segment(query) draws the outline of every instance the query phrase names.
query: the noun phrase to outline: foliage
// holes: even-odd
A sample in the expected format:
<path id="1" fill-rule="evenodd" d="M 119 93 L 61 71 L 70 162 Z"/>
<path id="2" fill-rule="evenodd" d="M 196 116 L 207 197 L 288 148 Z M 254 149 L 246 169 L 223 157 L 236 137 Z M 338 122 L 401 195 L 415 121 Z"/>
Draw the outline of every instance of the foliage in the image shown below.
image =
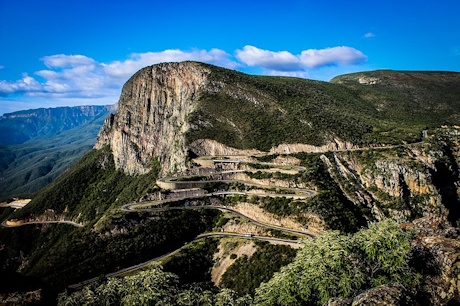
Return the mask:
<path id="1" fill-rule="evenodd" d="M 211 281 L 211 270 L 214 263 L 213 256 L 217 249 L 218 240 L 214 238 L 208 238 L 195 241 L 184 248 L 177 254 L 173 256 L 167 262 L 163 263 L 164 269 L 167 272 L 171 272 L 179 276 L 180 283 L 183 284 L 198 282 L 207 282 Z"/>
<path id="2" fill-rule="evenodd" d="M 177 275 L 163 271 L 161 267 L 157 267 L 150 270 L 141 272 L 139 274 L 122 278 L 111 278 L 107 281 L 96 288 L 86 287 L 82 290 L 73 294 L 69 295 L 65 292 L 60 294 L 58 300 L 58 305 L 64 305 L 68 306 L 79 305 L 219 305 L 223 306 L 230 305 L 240 306 L 245 305 L 250 305 L 252 300 L 249 296 L 239 297 L 234 291 L 227 289 L 222 290 L 216 293 L 209 290 L 204 290 L 199 286 L 193 286 L 181 289 Z"/>
<path id="3" fill-rule="evenodd" d="M 363 260 L 361 263 L 366 272 L 371 287 L 397 282 L 403 284 L 410 285 L 407 287 L 412 287 L 416 279 L 408 265 L 408 255 L 411 250 L 411 243 L 413 236 L 411 232 L 403 232 L 396 223 L 390 220 L 386 220 L 379 223 L 371 223 L 368 229 L 359 231 L 355 234 L 353 243 L 357 252 L 359 252 L 359 258 Z"/>
<path id="4" fill-rule="evenodd" d="M 160 168 L 158 161 L 154 162 L 151 170 L 148 174 L 132 177 L 115 168 L 113 158 L 110 151 L 106 148 L 99 150 L 92 150 L 55 181 L 37 193 L 31 202 L 12 216 L 18 219 L 24 218 L 30 215 L 40 215 L 47 209 L 53 209 L 56 214 L 63 214 L 67 209 L 69 218 L 78 217 L 86 221 L 93 221 L 99 218 L 111 207 L 118 207 L 137 199 L 148 192 L 153 187 Z"/>
<path id="5" fill-rule="evenodd" d="M 223 275 L 220 286 L 234 290 L 240 295 L 249 294 L 253 294 L 255 289 L 263 282 L 267 282 L 272 277 L 273 273 L 277 271 L 283 266 L 291 262 L 296 252 L 295 250 L 288 246 L 282 245 L 274 245 L 267 243 L 258 243 L 258 250 L 249 258 L 246 256 L 239 257 L 227 270 Z M 236 254 L 234 254 L 236 259 Z"/>
<path id="6" fill-rule="evenodd" d="M 211 70 L 210 81 L 207 87 L 200 92 L 198 107 L 187 119 L 193 128 L 186 133 L 187 142 L 205 138 L 212 139 L 230 146 L 243 149 L 255 148 L 264 151 L 283 143 L 306 143 L 314 145 L 322 145 L 338 138 L 360 145 L 379 144 L 398 144 L 421 140 L 421 131 L 425 128 L 447 123 L 452 124 L 459 124 L 459 117 L 455 114 L 459 107 L 458 102 L 459 90 L 457 74 L 445 74 L 441 76 L 424 72 L 411 79 L 404 76 L 387 86 L 372 86 L 360 85 L 355 77 L 353 82 L 329 83 L 296 78 L 255 76 L 247 75 L 234 71 L 203 64 Z M 378 73 L 384 78 L 390 79 L 399 73 L 385 71 Z M 429 92 L 427 87 L 440 94 L 441 99 Z M 422 82 L 415 80 L 421 76 L 425 78 Z M 410 95 L 405 91 L 406 85 L 410 90 Z M 427 96 L 421 95 L 419 91 L 427 92 Z M 454 101 L 451 105 L 445 101 Z"/>
<path id="7" fill-rule="evenodd" d="M 155 268 L 151 270 L 140 272 L 139 274 L 122 278 L 111 278 L 105 283 L 95 288 L 86 287 L 78 294 L 69 297 L 66 293 L 59 295 L 58 305 L 153 305 L 172 305 L 178 290 L 178 277 L 171 273 L 164 272 L 159 268 Z"/>
<path id="8" fill-rule="evenodd" d="M 114 218 L 99 232 L 95 232 L 90 228 L 76 229 L 69 233 L 60 237 L 50 244 L 45 244 L 48 248 L 36 247 L 29 258 L 27 266 L 21 271 L 26 275 L 39 278 L 49 285 L 56 288 L 106 273 L 115 271 L 119 269 L 140 263 L 174 250 L 192 240 L 199 234 L 212 229 L 220 213 L 214 210 L 184 210 L 149 214 L 145 212 L 141 215 L 134 213 L 126 214 L 118 218 Z"/>
<path id="9" fill-rule="evenodd" d="M 409 268 L 411 233 L 405 232 L 393 220 L 386 220 L 379 223 L 372 224 L 369 229 L 363 229 L 354 235 L 341 235 L 335 231 L 328 231 L 313 240 L 306 240 L 304 246 L 298 252 L 292 263 L 281 268 L 280 272 L 275 273 L 271 280 L 262 284 L 256 291 L 255 303 L 261 305 L 276 305 L 323 304 L 332 297 L 346 297 L 361 290 L 368 289 L 378 284 L 387 284 L 397 281 L 406 286 L 411 287 L 416 281 L 416 274 Z M 377 273 L 369 273 L 369 269 L 373 269 Z"/>

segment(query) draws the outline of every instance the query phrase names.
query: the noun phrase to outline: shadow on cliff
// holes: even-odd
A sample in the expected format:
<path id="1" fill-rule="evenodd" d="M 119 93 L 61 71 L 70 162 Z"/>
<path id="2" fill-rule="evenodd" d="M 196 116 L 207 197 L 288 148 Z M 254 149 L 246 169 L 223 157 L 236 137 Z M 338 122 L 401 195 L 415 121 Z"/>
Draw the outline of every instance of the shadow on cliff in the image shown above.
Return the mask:
<path id="1" fill-rule="evenodd" d="M 460 217 L 460 204 L 457 192 L 456 182 L 459 180 L 459 169 L 453 153 L 451 147 L 445 146 L 443 149 L 446 159 L 435 161 L 435 170 L 431 171 L 433 183 L 438 190 L 442 198 L 443 205 L 449 210 L 448 217 L 449 222 L 455 227 Z"/>

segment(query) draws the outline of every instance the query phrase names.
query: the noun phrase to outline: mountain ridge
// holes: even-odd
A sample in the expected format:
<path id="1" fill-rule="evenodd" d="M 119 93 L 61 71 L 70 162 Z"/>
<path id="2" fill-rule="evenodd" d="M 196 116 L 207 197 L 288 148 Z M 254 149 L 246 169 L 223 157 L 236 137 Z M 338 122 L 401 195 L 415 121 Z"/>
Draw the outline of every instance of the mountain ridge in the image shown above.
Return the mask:
<path id="1" fill-rule="evenodd" d="M 130 174 L 145 174 L 153 157 L 159 157 L 164 167 L 164 173 L 183 170 L 188 155 L 206 154 L 206 150 L 215 146 L 212 140 L 225 146 L 243 150 L 253 149 L 268 152 L 295 152 L 295 144 L 306 144 L 311 146 L 311 151 L 321 151 L 344 148 L 373 146 L 385 144 L 390 145 L 420 141 L 422 129 L 443 124 L 459 124 L 459 119 L 454 110 L 460 108 L 460 102 L 458 98 L 446 106 L 436 99 L 432 101 L 407 98 L 400 92 L 394 93 L 357 83 L 340 81 L 356 77 L 349 74 L 333 79 L 331 83 L 296 78 L 255 76 L 196 62 L 158 64 L 141 69 L 124 86 L 119 104 L 119 111 L 106 120 L 99 134 L 95 148 L 111 145 L 117 167 Z M 460 73 L 446 73 L 453 76 L 454 84 L 460 84 Z M 400 75 L 404 72 L 377 72 L 363 73 L 367 75 L 390 73 Z M 441 106 L 441 108 L 426 107 L 419 110 L 413 105 L 428 105 Z M 455 86 L 452 96 L 460 96 Z M 160 126 L 154 124 L 161 122 Z"/>

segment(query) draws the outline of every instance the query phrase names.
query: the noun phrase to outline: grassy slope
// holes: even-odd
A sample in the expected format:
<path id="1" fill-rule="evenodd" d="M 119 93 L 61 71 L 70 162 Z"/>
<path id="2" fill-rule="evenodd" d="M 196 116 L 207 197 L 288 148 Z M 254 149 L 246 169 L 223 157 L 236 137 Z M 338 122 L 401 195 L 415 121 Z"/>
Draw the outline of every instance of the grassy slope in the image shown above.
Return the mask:
<path id="1" fill-rule="evenodd" d="M 358 91 L 361 97 L 375 104 L 379 108 L 381 113 L 393 117 L 399 117 L 402 121 L 405 117 L 412 122 L 423 122 L 429 127 L 435 127 L 444 124 L 450 125 L 459 124 L 460 116 L 460 73 L 454 72 L 419 71 L 401 71 L 379 70 L 377 71 L 365 72 L 350 74 L 339 76 L 331 80 L 332 83 L 344 85 Z M 359 84 L 359 78 L 374 78 L 378 80 L 376 84 L 368 85 L 363 85 Z"/>
<path id="2" fill-rule="evenodd" d="M 91 150 L 56 180 L 36 194 L 31 203 L 11 216 L 21 218 L 31 215 L 39 215 L 49 208 L 53 209 L 58 214 L 62 214 L 67 207 L 69 218 L 75 218 L 80 215 L 81 221 L 94 221 L 98 219 L 111 207 L 117 207 L 137 199 L 148 192 L 154 185 L 160 166 L 155 162 L 154 169 L 146 175 L 131 177 L 115 169 L 113 158 L 107 149 Z"/>
<path id="3" fill-rule="evenodd" d="M 294 78 L 280 77 L 253 76 L 213 66 L 207 66 L 212 70 L 210 86 L 211 90 L 202 91 L 197 110 L 188 118 L 194 128 L 187 133 L 188 142 L 202 138 L 209 138 L 237 148 L 254 148 L 265 150 L 281 143 L 294 143 L 298 142 L 321 145 L 336 137 L 358 144 L 365 145 L 371 143 L 393 143 L 412 142 L 420 139 L 420 131 L 426 127 L 449 123 L 460 124 L 458 115 L 460 79 L 458 72 L 451 75 L 449 82 L 435 82 L 431 86 L 430 79 L 437 80 L 437 75 L 421 73 L 426 80 L 415 87 L 414 92 L 418 92 L 419 87 L 427 86 L 427 92 L 432 92 L 434 85 L 436 92 L 443 92 L 440 98 L 434 99 L 437 95 L 403 95 L 403 91 L 393 85 L 395 89 L 390 90 L 386 87 L 372 87 L 356 84 L 356 82 L 330 83 Z M 406 82 L 410 85 L 413 80 L 401 79 L 402 83 Z M 445 102 L 445 97 L 450 97 L 450 103 Z"/>

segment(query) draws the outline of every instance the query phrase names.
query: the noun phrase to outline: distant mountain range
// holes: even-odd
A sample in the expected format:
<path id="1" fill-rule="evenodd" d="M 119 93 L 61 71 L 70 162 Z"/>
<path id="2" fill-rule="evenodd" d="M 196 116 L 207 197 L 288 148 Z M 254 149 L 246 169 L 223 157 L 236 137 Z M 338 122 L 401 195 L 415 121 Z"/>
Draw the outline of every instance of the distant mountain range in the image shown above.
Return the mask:
<path id="1" fill-rule="evenodd" d="M 15 196 L 26 196 L 44 187 L 58 176 L 76 160 L 92 148 L 95 142 L 98 131 L 109 113 L 116 110 L 116 106 L 79 106 L 73 107 L 43 108 L 4 114 L 0 119 L 0 200 Z"/>

